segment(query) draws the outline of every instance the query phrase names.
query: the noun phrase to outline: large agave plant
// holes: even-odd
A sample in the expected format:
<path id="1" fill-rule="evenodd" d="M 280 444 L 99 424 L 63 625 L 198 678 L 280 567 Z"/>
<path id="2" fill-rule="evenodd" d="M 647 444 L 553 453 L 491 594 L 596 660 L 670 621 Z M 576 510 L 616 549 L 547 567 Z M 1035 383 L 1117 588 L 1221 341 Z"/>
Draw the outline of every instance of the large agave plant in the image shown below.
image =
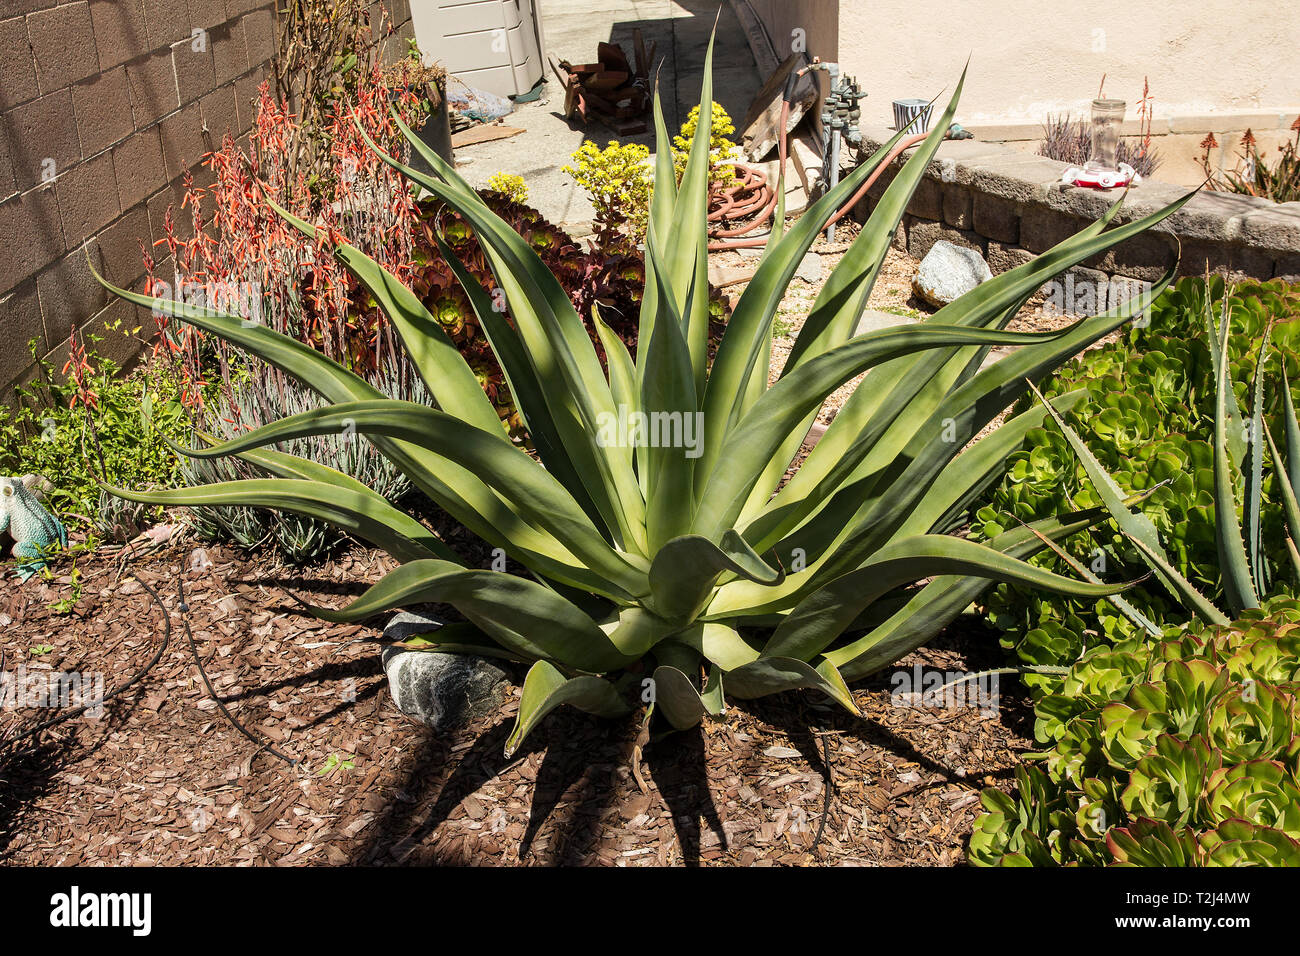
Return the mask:
<path id="1" fill-rule="evenodd" d="M 599 322 L 608 375 L 567 295 L 525 242 L 496 217 L 452 168 L 403 127 L 412 147 L 434 170 L 425 176 L 386 154 L 380 157 L 455 210 L 477 232 L 499 289 L 483 289 L 443 244 L 504 372 L 537 456 L 509 442 L 492 404 L 443 330 L 408 289 L 345 241 L 335 251 L 382 305 L 423 377 L 437 407 L 390 400 L 307 346 L 234 316 L 109 289 L 227 339 L 302 380 L 333 405 L 287 418 L 192 456 L 240 455 L 279 477 L 155 493 L 115 491 L 126 498 L 176 505 L 250 504 L 322 517 L 394 555 L 403 564 L 343 610 L 314 609 L 328 621 L 358 621 L 402 605 L 446 601 L 468 620 L 430 635 L 432 647 L 515 659 L 530 664 L 511 751 L 548 711 L 564 703 L 604 716 L 622 715 L 642 693 L 670 726 L 683 729 L 724 710 L 724 694 L 741 698 L 812 687 L 855 712 L 845 681 L 878 670 L 919 645 L 965 608 L 990 580 L 1017 581 L 1086 597 L 1113 593 L 1121 587 L 1059 577 L 1022 561 L 1042 544 L 1087 527 L 1105 512 L 1067 515 L 1006 533 L 987 545 L 946 534 L 1045 412 L 1040 405 L 971 443 L 1027 386 L 1143 309 L 1173 274 L 1125 309 L 1097 316 L 1052 334 L 1012 334 L 1003 328 L 1033 292 L 1054 275 L 1156 224 L 1183 204 L 1108 230 L 1118 208 L 1034 261 L 990 280 L 920 324 L 855 336 L 855 329 L 905 207 L 954 114 L 958 97 L 896 178 L 822 290 L 776 383 L 768 385 L 773 317 L 797 266 L 830 217 L 885 159 L 897 136 L 813 205 L 787 233 L 775 231 L 755 276 L 738 303 L 712 362 L 708 362 L 707 189 L 711 70 L 706 63 L 699 134 L 679 188 L 661 112 L 654 110 L 659 142 L 636 358 Z M 431 532 L 354 479 L 266 447 L 300 437 L 349 430 L 364 436 L 457 521 L 529 570 L 531 578 L 469 567 Z M 862 372 L 868 376 L 788 483 L 781 483 L 826 396 Z M 1023 345 L 1014 355 L 980 370 L 991 345 Z M 287 221 L 312 236 L 312 225 L 277 207 Z M 492 308 L 503 294 L 509 316 Z"/>

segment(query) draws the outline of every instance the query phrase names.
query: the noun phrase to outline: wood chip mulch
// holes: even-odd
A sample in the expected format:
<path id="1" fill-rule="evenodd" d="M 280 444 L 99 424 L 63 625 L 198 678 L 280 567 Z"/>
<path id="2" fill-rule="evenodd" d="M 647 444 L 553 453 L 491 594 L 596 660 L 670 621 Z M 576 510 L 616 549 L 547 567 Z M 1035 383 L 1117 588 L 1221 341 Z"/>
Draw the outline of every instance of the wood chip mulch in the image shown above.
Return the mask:
<path id="1" fill-rule="evenodd" d="M 854 688 L 865 718 L 859 720 L 802 694 L 733 703 L 726 720 L 652 742 L 638 739 L 638 721 L 605 722 L 566 708 L 551 715 L 510 761 L 502 756 L 518 701 L 510 695 L 499 713 L 455 733 L 439 735 L 397 712 L 386 689 L 374 627 L 327 625 L 300 612 L 289 592 L 336 605 L 382 575 L 390 559 L 359 547 L 320 567 L 293 570 L 228 548 L 206 547 L 207 568 L 190 543 L 173 542 L 127 563 L 109 551 L 82 558 L 79 597 L 64 566 L 52 582 L 0 580 L 0 642 L 7 672 L 102 674 L 107 690 L 130 678 L 154 655 L 162 636 L 162 612 L 140 582 L 158 590 L 174 628 L 163 658 L 136 686 L 106 704 L 101 717 L 78 716 L 0 752 L 0 862 L 20 865 L 297 864 L 610 865 L 951 865 L 961 862 L 983 785 L 1007 786 L 1019 752 L 1029 747 L 1032 715 L 1014 682 L 1004 680 L 998 712 L 893 707 L 888 674 Z M 990 635 L 949 633 L 901 664 L 951 671 L 997 667 L 1001 659 Z M 177 579 L 184 581 L 192 631 L 209 676 L 228 709 L 260 739 L 300 762 L 291 767 L 240 734 L 222 715 L 200 681 L 177 611 Z M 0 710 L 0 737 L 12 737 L 55 711 L 32 708 Z M 829 748 L 835 795 L 820 844 L 811 852 L 825 801 L 824 746 Z M 48 606 L 77 596 L 66 614 Z"/>

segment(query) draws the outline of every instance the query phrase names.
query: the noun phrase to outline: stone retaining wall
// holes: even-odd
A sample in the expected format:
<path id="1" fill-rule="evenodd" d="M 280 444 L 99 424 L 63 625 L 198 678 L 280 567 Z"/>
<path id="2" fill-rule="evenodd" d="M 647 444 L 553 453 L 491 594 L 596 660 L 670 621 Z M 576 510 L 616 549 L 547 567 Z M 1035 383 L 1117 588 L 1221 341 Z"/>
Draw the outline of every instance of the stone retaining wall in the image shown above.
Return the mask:
<path id="1" fill-rule="evenodd" d="M 1099 218 L 1122 191 L 1106 192 L 1064 185 L 1059 180 L 1068 164 L 1024 153 L 998 143 L 964 140 L 943 142 L 914 195 L 894 242 L 919 259 L 939 238 L 981 251 L 995 274 L 1018 266 Z M 1280 204 L 1237 194 L 1201 191 L 1178 212 L 1149 231 L 1083 263 L 1072 272 L 1098 280 L 1117 276 L 1146 281 L 1157 280 L 1173 262 L 1176 248 L 1181 243 L 1180 274 L 1203 274 L 1207 268 L 1235 276 L 1300 282 L 1300 202 Z M 1142 218 L 1187 193 L 1185 188 L 1149 179 L 1130 190 L 1115 223 Z M 854 213 L 864 220 L 912 151 L 906 152 L 879 178 Z M 883 127 L 863 127 L 863 157 L 871 153 L 894 134 Z"/>

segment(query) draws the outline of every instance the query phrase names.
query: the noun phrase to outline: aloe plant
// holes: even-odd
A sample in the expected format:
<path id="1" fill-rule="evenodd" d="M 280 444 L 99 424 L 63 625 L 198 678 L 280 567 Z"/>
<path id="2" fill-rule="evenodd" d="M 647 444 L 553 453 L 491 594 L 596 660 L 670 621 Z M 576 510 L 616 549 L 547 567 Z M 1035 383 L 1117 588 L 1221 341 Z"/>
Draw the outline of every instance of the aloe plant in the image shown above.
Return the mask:
<path id="1" fill-rule="evenodd" d="M 813 687 L 856 714 L 845 681 L 877 671 L 918 646 L 964 609 L 990 580 L 1020 582 L 1083 597 L 1115 593 L 1121 586 L 1079 581 L 1034 568 L 1023 560 L 1042 545 L 1092 525 L 1105 511 L 1061 515 L 980 543 L 947 533 L 1046 410 L 1032 408 L 973 444 L 981 429 L 1041 377 L 1145 308 L 1174 274 L 1125 307 L 1051 333 L 1011 334 L 1004 326 L 1043 282 L 1172 215 L 1188 197 L 1150 216 L 1110 228 L 1120 207 L 1028 264 L 992 279 L 917 325 L 855 335 L 857 323 L 904 210 L 957 108 L 960 83 L 941 122 L 904 165 L 817 298 L 780 376 L 769 386 L 773 318 L 798 264 L 832 215 L 887 158 L 897 136 L 809 208 L 788 231 L 775 230 L 756 273 L 740 298 L 711 363 L 708 335 L 707 186 L 712 65 L 706 63 L 699 134 L 678 187 L 659 103 L 654 106 L 658 143 L 636 359 L 596 316 L 608 375 L 568 296 L 525 241 L 503 224 L 450 166 L 403 126 L 411 146 L 433 169 L 429 176 L 376 149 L 382 159 L 457 212 L 476 233 L 499 288 L 483 289 L 440 241 L 491 344 L 526 427 L 529 449 L 511 443 L 472 371 L 414 294 L 346 241 L 333 241 L 334 251 L 387 312 L 437 407 L 389 400 L 309 347 L 231 315 L 107 288 L 232 342 L 301 380 L 330 403 L 221 444 L 185 452 L 198 457 L 238 455 L 279 477 L 154 493 L 113 490 L 125 498 L 174 505 L 250 504 L 321 517 L 391 553 L 402 564 L 343 610 L 313 609 L 327 621 L 359 621 L 396 607 L 434 601 L 452 604 L 467 621 L 429 635 L 430 647 L 516 659 L 529 665 L 511 751 L 549 710 L 566 703 L 602 716 L 625 714 L 640 691 L 672 728 L 689 728 L 733 699 Z M 298 437 L 350 430 L 362 435 L 463 526 L 528 569 L 530 578 L 468 567 L 436 536 L 357 481 L 266 447 Z M 865 372 L 866 378 L 788 483 L 783 480 L 823 402 L 842 384 Z M 625 422 L 671 432 L 667 443 L 621 432 Z M 1022 345 L 1014 355 L 980 370 L 990 346 Z M 314 226 L 277 207 L 286 222 L 314 237 Z"/>
<path id="2" fill-rule="evenodd" d="M 1283 364 L 1281 375 L 1281 413 L 1289 462 L 1284 460 L 1265 418 L 1265 368 L 1273 329 L 1271 323 L 1264 328 L 1255 361 L 1249 412 L 1243 411 L 1230 379 L 1228 345 L 1232 321 L 1232 291 L 1228 288 L 1219 300 L 1218 310 L 1208 285 L 1201 307 L 1205 337 L 1208 342 L 1213 376 L 1213 495 L 1215 540 L 1227 611 L 1220 608 L 1177 569 L 1172 558 L 1164 552 L 1155 523 L 1143 513 L 1130 511 L 1121 488 L 1056 409 L 1046 406 L 1120 530 L 1163 585 L 1194 619 L 1223 627 L 1243 611 L 1260 608 L 1261 598 L 1269 593 L 1274 570 L 1268 564 L 1261 522 L 1264 505 L 1265 460 L 1273 461 L 1272 475 L 1281 499 L 1287 549 L 1293 572 L 1300 579 L 1300 507 L 1295 488 L 1300 482 L 1300 427 Z M 1159 634 L 1159 629 L 1121 598 L 1111 597 L 1117 609 L 1150 633 Z M 1088 579 L 1097 580 L 1085 568 L 1075 565 Z"/>

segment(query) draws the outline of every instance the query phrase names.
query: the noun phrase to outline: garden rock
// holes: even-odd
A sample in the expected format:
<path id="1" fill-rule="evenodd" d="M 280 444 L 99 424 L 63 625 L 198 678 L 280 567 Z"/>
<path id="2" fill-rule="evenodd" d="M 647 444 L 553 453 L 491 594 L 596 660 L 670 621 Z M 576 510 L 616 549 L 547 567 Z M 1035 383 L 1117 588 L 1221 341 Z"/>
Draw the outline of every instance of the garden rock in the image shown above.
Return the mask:
<path id="1" fill-rule="evenodd" d="M 938 240 L 923 259 L 912 281 L 913 289 L 917 296 L 933 306 L 943 307 L 992 277 L 991 270 L 979 252 L 975 250 L 958 246 L 947 240 Z"/>
<path id="2" fill-rule="evenodd" d="M 810 252 L 805 255 L 796 271 L 797 277 L 810 284 L 815 284 L 821 281 L 823 270 L 821 256 L 815 252 Z"/>
<path id="3" fill-rule="evenodd" d="M 495 711 L 503 702 L 509 675 L 495 661 L 469 655 L 413 650 L 387 646 L 381 656 L 391 695 L 399 710 L 438 731 L 444 731 L 461 726 Z M 425 615 L 403 612 L 395 616 L 384 631 L 386 641 L 401 641 L 438 630 L 444 622 Z"/>

